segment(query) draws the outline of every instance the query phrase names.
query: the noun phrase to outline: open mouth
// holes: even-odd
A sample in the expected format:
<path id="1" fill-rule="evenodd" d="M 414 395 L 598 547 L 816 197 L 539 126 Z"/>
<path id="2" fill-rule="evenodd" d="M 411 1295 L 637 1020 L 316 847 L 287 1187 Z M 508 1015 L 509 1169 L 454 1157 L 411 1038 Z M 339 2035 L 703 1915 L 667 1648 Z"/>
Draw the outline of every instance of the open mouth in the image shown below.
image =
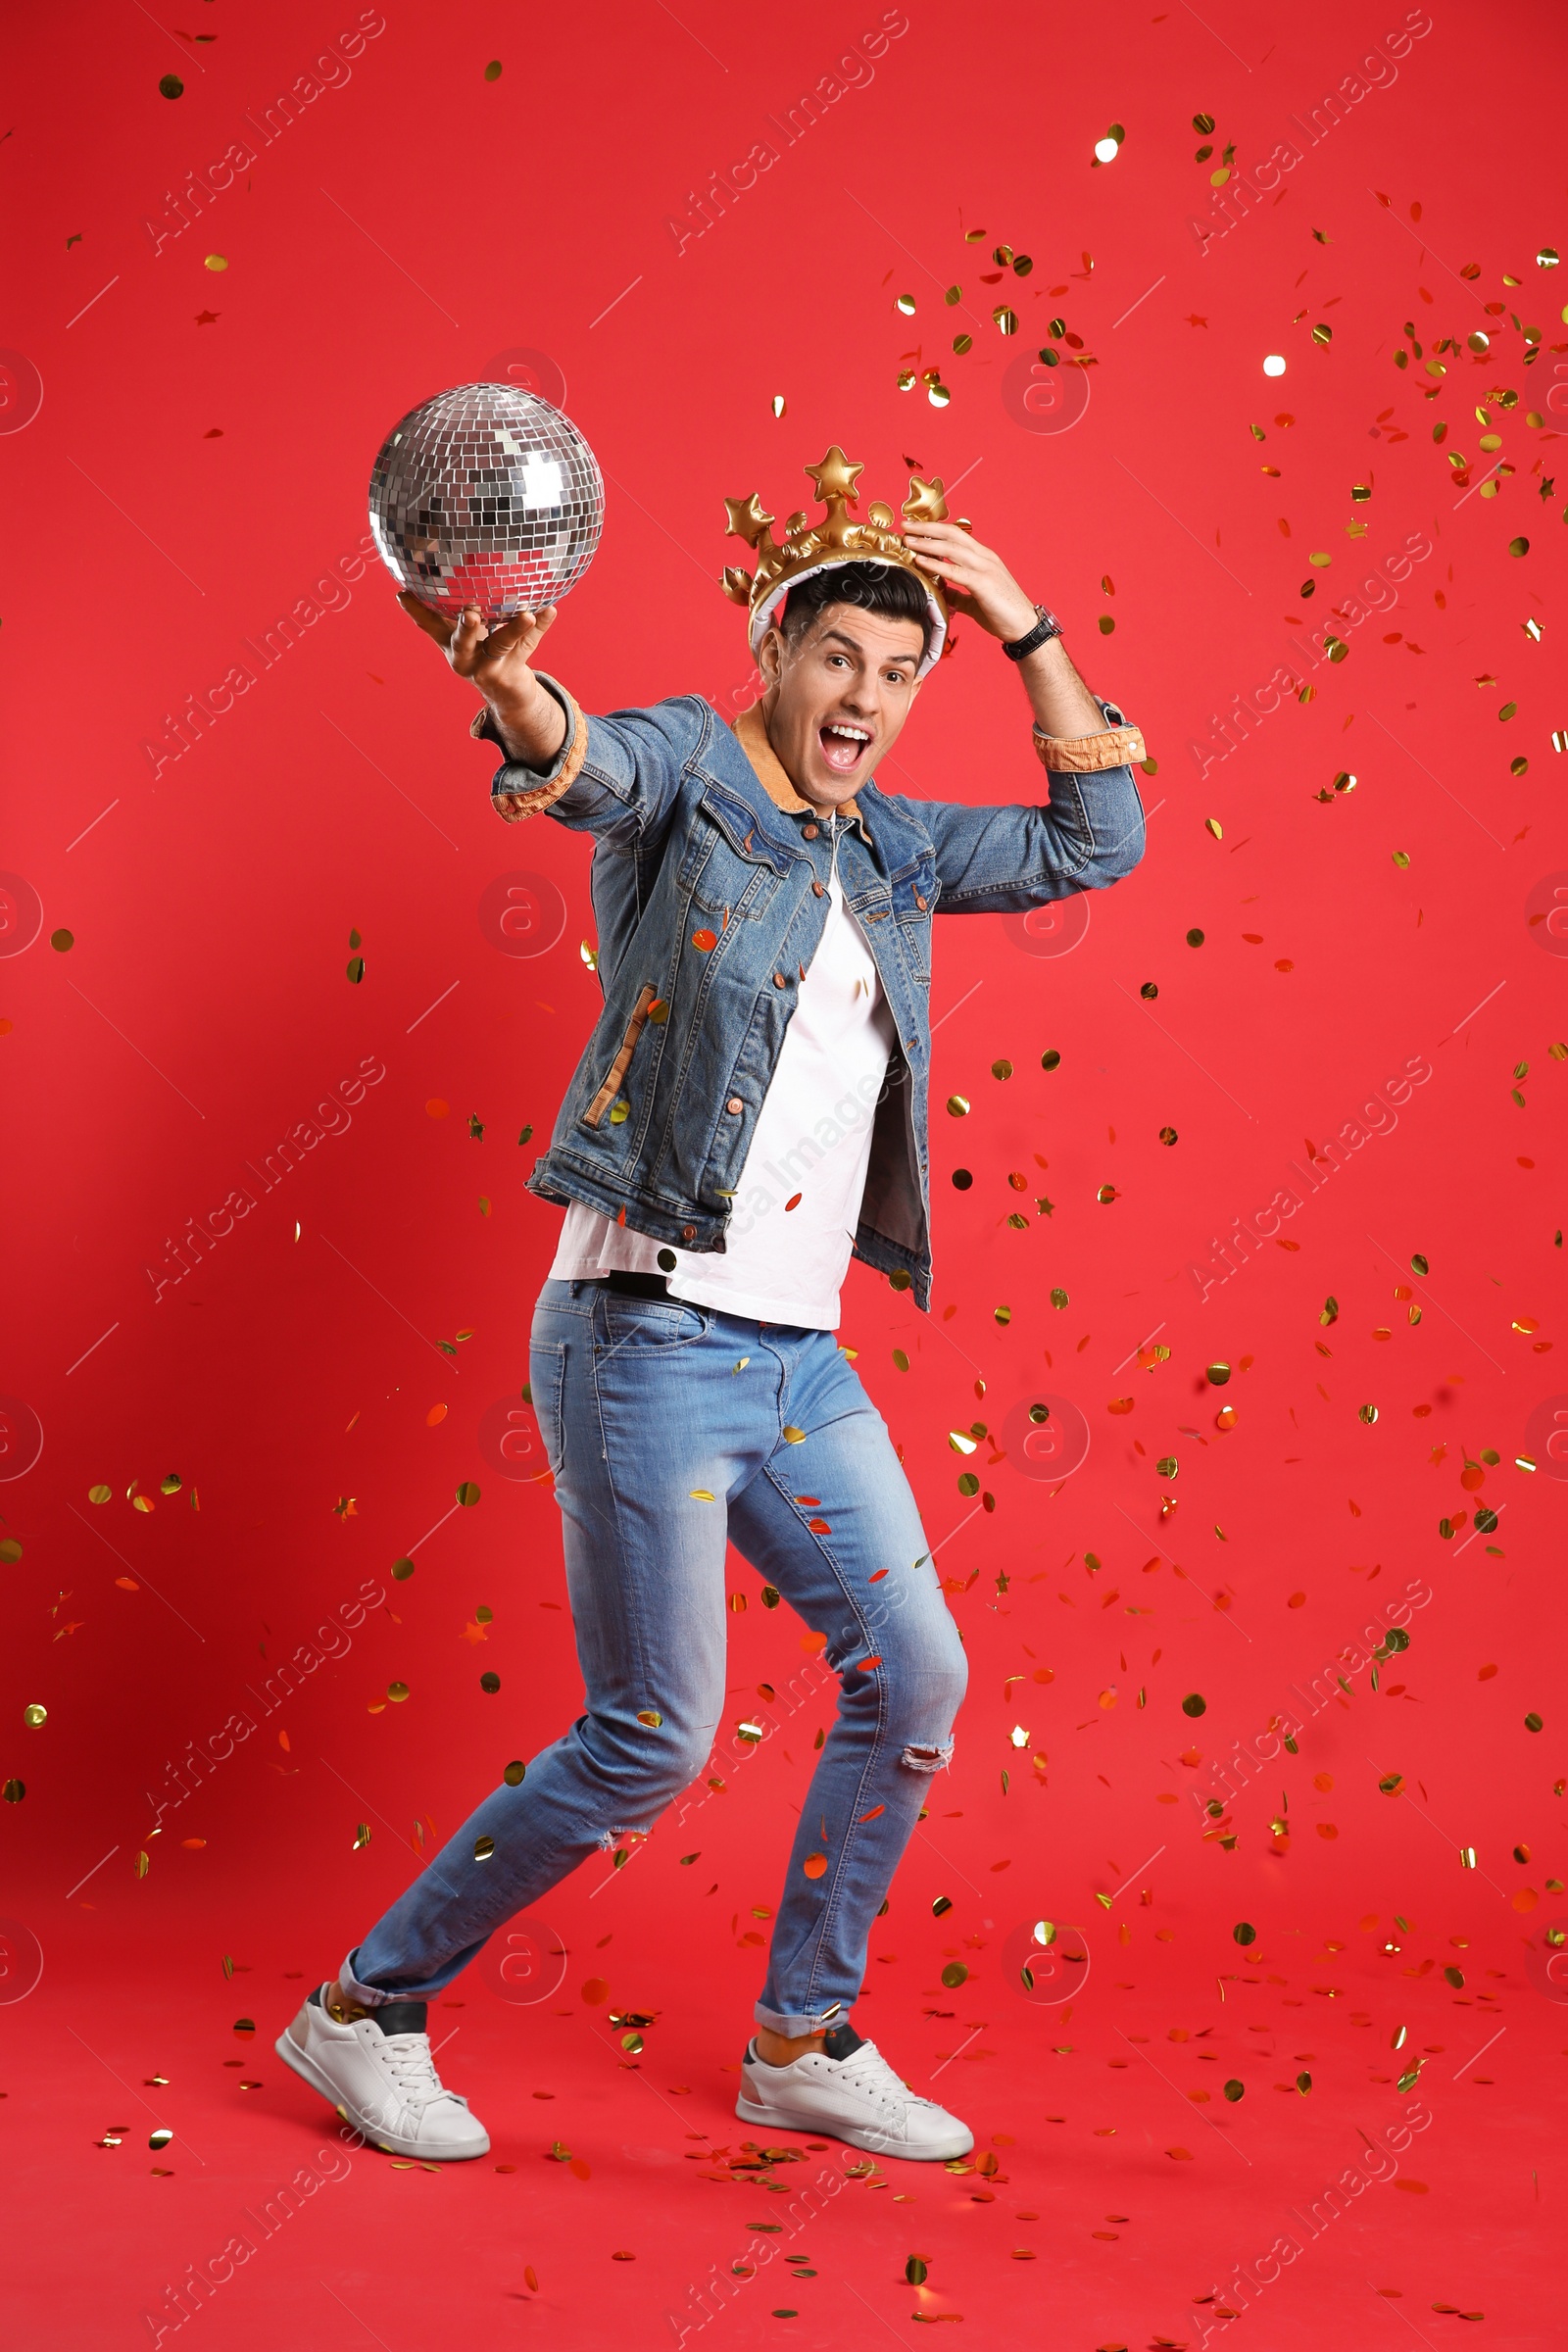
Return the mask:
<path id="1" fill-rule="evenodd" d="M 824 762 L 835 775 L 849 776 L 855 774 L 868 752 L 871 740 L 870 732 L 850 722 L 834 721 L 819 728 L 819 742 Z"/>

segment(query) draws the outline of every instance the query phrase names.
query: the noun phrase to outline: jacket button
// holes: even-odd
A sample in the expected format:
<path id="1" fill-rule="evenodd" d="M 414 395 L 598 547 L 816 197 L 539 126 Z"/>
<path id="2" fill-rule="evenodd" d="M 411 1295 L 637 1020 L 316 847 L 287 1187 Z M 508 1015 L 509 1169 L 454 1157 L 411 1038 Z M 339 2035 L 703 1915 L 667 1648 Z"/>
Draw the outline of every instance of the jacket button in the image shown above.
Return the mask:
<path id="1" fill-rule="evenodd" d="M 696 1226 L 688 1224 L 682 1228 L 683 1238 L 688 1241 L 696 1238 Z"/>
<path id="2" fill-rule="evenodd" d="M 927 904 L 926 899 L 917 892 L 914 899 L 918 909 L 925 910 Z"/>
<path id="3" fill-rule="evenodd" d="M 743 1112 L 745 1105 L 742 1098 L 737 1097 L 731 1097 L 726 1103 L 726 1108 L 729 1113 L 737 1115 Z"/>
<path id="4" fill-rule="evenodd" d="M 824 887 L 819 880 L 813 879 L 812 886 L 813 894 L 819 898 L 824 895 Z"/>
<path id="5" fill-rule="evenodd" d="M 808 822 L 803 828 L 803 838 L 807 840 L 813 840 L 818 837 L 819 827 L 813 822 Z"/>
<path id="6" fill-rule="evenodd" d="M 776 972 L 773 976 L 773 982 L 776 987 L 781 988 L 786 985 L 785 975 Z"/>

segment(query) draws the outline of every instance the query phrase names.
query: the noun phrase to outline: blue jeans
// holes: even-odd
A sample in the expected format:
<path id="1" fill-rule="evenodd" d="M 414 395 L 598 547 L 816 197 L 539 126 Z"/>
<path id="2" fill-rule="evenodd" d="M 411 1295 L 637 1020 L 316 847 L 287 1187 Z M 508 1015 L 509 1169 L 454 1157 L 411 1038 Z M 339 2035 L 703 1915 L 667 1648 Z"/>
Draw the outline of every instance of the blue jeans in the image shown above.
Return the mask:
<path id="1" fill-rule="evenodd" d="M 725 1542 L 730 1540 L 825 1642 L 841 1692 L 791 1852 L 757 2021 L 791 2035 L 844 2022 L 861 1985 L 868 1934 L 936 1772 L 947 1763 L 967 1667 L 906 1481 L 881 1419 L 831 1334 L 745 1320 L 693 1304 L 620 1295 L 598 1283 L 547 1281 L 532 1329 L 531 1391 L 563 1515 L 566 1574 L 587 1710 L 529 1764 L 522 1783 L 491 1793 L 346 1961 L 344 1990 L 370 2002 L 433 1995 L 449 1984 L 497 1927 L 620 1837 L 647 1834 L 661 1810 L 708 1765 L 725 1697 Z"/>

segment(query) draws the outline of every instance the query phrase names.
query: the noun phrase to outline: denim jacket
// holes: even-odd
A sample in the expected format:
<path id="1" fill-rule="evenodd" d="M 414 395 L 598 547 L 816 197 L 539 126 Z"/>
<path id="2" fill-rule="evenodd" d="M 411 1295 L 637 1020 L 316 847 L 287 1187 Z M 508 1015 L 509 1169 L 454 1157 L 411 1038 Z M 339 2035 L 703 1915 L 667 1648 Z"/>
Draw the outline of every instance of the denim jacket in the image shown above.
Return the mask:
<path id="1" fill-rule="evenodd" d="M 730 1209 L 795 1003 L 825 926 L 834 833 L 845 902 L 862 925 L 899 1036 L 875 1116 L 855 1253 L 929 1305 L 931 1272 L 927 1120 L 933 915 L 1015 911 L 1122 879 L 1142 858 L 1145 821 L 1130 763 L 1145 757 L 1142 739 L 1114 705 L 1102 703 L 1106 732 L 1083 739 L 1033 738 L 1052 779 L 1048 806 L 973 807 L 884 792 L 870 780 L 831 817 L 801 799 L 770 747 L 759 709 L 742 713 L 733 730 L 698 696 L 587 717 L 559 683 L 538 673 L 566 714 L 565 742 L 546 769 L 505 762 L 492 780 L 493 806 L 513 823 L 542 811 L 594 837 L 591 882 L 604 1007 L 528 1186 L 556 1204 L 579 1200 L 648 1236 L 696 1251 L 722 1251 Z M 469 732 L 501 746 L 487 707 Z"/>

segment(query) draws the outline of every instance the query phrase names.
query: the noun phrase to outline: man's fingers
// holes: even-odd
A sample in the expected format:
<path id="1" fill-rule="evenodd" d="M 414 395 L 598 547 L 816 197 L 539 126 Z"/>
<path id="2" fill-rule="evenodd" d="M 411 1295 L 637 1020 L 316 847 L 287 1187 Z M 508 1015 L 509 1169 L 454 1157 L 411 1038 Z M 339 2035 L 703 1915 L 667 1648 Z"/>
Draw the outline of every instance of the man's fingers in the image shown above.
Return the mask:
<path id="1" fill-rule="evenodd" d="M 397 600 L 402 608 L 422 631 L 444 647 L 449 645 L 455 632 L 455 625 L 449 617 L 428 607 L 411 593 L 400 593 Z"/>
<path id="2" fill-rule="evenodd" d="M 501 655 L 511 651 L 525 637 L 532 623 L 532 615 L 524 612 L 492 628 L 484 642 L 487 655 Z"/>

